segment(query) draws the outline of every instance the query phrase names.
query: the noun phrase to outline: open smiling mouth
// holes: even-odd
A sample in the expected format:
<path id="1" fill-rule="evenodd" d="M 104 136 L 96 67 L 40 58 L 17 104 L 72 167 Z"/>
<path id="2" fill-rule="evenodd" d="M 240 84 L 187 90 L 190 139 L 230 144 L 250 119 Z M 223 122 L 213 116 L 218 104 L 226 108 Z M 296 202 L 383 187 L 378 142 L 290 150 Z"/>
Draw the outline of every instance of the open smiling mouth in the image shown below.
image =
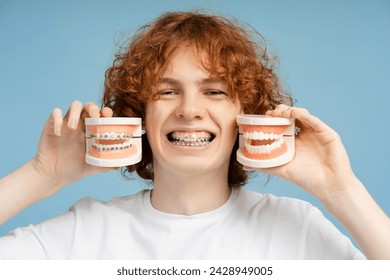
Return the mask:
<path id="1" fill-rule="evenodd" d="M 203 147 L 211 143 L 215 137 L 215 135 L 211 133 L 204 131 L 185 132 L 183 131 L 174 131 L 169 133 L 168 133 L 167 137 L 170 142 L 174 144 L 179 146 L 196 147 Z"/>
<path id="2" fill-rule="evenodd" d="M 239 162 L 246 166 L 258 168 L 263 168 L 281 165 L 291 161 L 295 154 L 295 141 L 294 132 L 295 126 L 293 120 L 286 118 L 277 118 L 261 115 L 237 115 L 237 122 L 239 126 L 240 140 L 240 147 L 237 152 L 237 158 Z"/>

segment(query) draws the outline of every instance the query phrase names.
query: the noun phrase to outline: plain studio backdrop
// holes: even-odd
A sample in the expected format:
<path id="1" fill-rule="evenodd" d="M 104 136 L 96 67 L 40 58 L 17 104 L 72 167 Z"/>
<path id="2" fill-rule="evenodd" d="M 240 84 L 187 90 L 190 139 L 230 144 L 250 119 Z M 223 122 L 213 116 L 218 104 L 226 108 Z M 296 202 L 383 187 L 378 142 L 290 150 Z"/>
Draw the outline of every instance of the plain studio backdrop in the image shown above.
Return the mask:
<path id="1" fill-rule="evenodd" d="M 65 112 L 73 100 L 100 102 L 103 89 L 104 71 L 111 65 L 118 46 L 128 38 L 142 25 L 153 20 L 165 11 L 201 9 L 242 20 L 256 29 L 268 40 L 269 49 L 280 57 L 279 70 L 282 82 L 297 101 L 296 106 L 307 108 L 339 132 L 347 149 L 354 171 L 386 213 L 390 214 L 390 193 L 388 176 L 390 172 L 389 118 L 390 88 L 390 1 L 385 0 L 359 1 L 312 1 L 274 1 L 252 0 L 209 1 L 107 0 L 64 1 L 41 0 L 0 1 L 0 78 L 1 108 L 0 113 L 1 131 L 0 176 L 4 176 L 18 167 L 35 155 L 43 125 L 54 107 L 61 107 Z M 72 204 L 82 197 L 89 196 L 106 201 L 115 196 L 128 195 L 150 186 L 135 176 L 132 180 L 124 180 L 118 171 L 86 178 L 64 189 L 55 195 L 31 206 L 0 227 L 0 236 L 17 227 L 38 223 L 67 211 Z M 322 207 L 316 199 L 287 182 L 274 178 L 266 185 L 266 175 L 260 174 L 251 179 L 247 187 L 255 191 L 304 199 L 324 210 L 324 214 L 345 233 L 345 229 Z"/>

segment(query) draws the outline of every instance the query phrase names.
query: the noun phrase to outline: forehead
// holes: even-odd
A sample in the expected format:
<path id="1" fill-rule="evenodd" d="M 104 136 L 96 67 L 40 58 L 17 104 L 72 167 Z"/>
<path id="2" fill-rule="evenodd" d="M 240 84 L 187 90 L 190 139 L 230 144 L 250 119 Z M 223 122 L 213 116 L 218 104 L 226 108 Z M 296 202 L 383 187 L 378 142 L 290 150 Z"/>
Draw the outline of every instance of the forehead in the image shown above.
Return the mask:
<path id="1" fill-rule="evenodd" d="M 208 55 L 203 51 L 199 51 L 192 45 L 185 44 L 174 49 L 170 54 L 158 78 L 158 82 L 173 82 L 171 78 L 176 77 L 181 77 L 184 79 L 190 79 L 197 80 L 201 83 L 225 83 L 225 80 L 221 76 L 214 74 L 208 66 Z"/>
<path id="2" fill-rule="evenodd" d="M 204 49 L 198 49 L 193 43 L 182 43 L 174 47 L 172 47 L 170 51 L 167 51 L 165 55 L 166 61 L 155 78 L 154 82 L 155 90 L 161 89 L 163 87 L 175 87 L 183 90 L 185 85 L 195 85 L 199 87 L 210 89 L 212 88 L 226 92 L 231 100 L 235 100 L 238 98 L 237 94 L 230 83 L 229 75 L 226 68 L 222 66 L 222 63 L 214 63 L 211 67 L 211 62 L 209 58 L 209 54 Z"/>
<path id="3" fill-rule="evenodd" d="M 186 44 L 181 44 L 173 49 L 167 56 L 167 60 L 165 64 L 164 75 L 168 74 L 170 72 L 177 70 L 177 68 L 183 67 L 200 69 L 205 75 L 209 75 L 208 71 L 205 69 L 203 61 L 205 60 L 207 55 L 203 53 L 199 54 L 193 46 Z"/>

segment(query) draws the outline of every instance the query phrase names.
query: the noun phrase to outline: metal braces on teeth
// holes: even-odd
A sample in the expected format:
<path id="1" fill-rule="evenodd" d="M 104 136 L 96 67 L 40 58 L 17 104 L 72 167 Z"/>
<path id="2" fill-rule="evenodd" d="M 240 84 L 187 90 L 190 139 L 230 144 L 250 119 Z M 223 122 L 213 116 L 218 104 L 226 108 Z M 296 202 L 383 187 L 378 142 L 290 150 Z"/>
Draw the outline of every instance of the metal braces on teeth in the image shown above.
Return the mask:
<path id="1" fill-rule="evenodd" d="M 102 152 L 115 151 L 128 149 L 132 147 L 132 144 L 130 143 L 126 143 L 124 144 L 120 144 L 108 145 L 96 144 L 98 145 L 93 144 L 92 147 L 93 148 L 100 152 Z"/>
<path id="2" fill-rule="evenodd" d="M 211 137 L 209 137 L 197 138 L 193 136 L 192 137 L 186 136 L 182 136 L 184 137 L 173 137 L 173 141 L 179 141 L 192 142 L 196 143 L 194 142 L 204 142 L 209 141 Z"/>
<path id="3" fill-rule="evenodd" d="M 172 141 L 177 141 L 194 142 L 205 142 L 210 140 L 211 138 L 211 136 L 207 135 L 199 135 L 192 133 L 194 134 L 172 134 L 171 137 L 174 140 Z"/>
<path id="4" fill-rule="evenodd" d="M 197 147 L 204 146 L 210 143 L 210 141 L 188 141 L 178 140 L 174 140 L 172 143 L 176 145 L 182 146 L 186 146 Z"/>
<path id="5" fill-rule="evenodd" d="M 118 140 L 122 139 L 127 140 L 133 138 L 137 138 L 129 134 L 123 133 L 107 132 L 106 132 L 104 133 L 90 134 L 89 139 L 93 139 L 112 140 Z"/>

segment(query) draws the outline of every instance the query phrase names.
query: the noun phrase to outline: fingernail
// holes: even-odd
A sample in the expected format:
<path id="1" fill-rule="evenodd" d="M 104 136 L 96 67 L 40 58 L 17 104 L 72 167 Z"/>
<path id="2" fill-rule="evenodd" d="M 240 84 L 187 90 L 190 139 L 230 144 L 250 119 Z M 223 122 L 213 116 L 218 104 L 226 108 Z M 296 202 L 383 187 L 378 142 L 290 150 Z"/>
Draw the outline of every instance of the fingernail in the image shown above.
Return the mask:
<path id="1" fill-rule="evenodd" d="M 61 136 L 61 127 L 59 125 L 55 125 L 54 130 L 55 135 L 57 136 Z"/>
<path id="2" fill-rule="evenodd" d="M 76 129 L 76 120 L 74 119 L 70 119 L 68 123 L 68 127 L 72 129 Z"/>

